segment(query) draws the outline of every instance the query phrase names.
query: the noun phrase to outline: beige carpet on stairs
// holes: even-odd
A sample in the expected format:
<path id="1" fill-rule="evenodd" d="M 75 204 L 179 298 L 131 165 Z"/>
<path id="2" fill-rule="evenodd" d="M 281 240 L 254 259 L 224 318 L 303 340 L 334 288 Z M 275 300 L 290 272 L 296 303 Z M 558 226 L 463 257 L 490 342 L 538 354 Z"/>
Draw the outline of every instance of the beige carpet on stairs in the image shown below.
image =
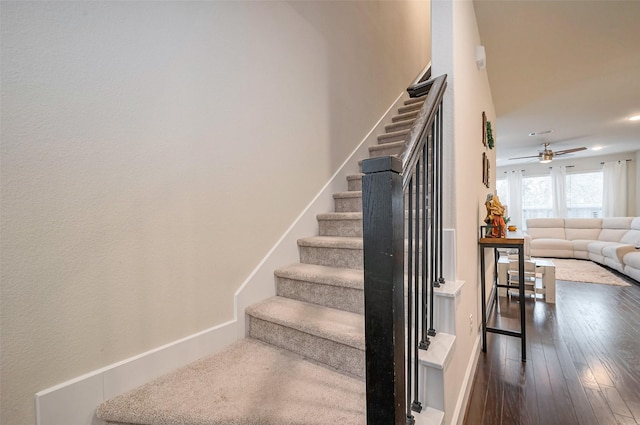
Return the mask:
<path id="1" fill-rule="evenodd" d="M 243 339 L 219 353 L 200 360 L 102 404 L 96 414 L 112 425 L 181 425 L 187 423 L 193 425 L 290 425 L 299 424 L 318 425 L 322 424 L 361 425 L 365 423 L 365 386 L 362 380 L 342 374 L 304 359 L 292 353 L 253 339 Z"/>
<path id="2" fill-rule="evenodd" d="M 589 283 L 595 283 L 619 286 L 631 286 L 626 281 L 607 269 L 589 260 L 562 259 L 552 258 L 548 258 L 553 262 L 556 267 L 556 280 L 560 280 Z"/>

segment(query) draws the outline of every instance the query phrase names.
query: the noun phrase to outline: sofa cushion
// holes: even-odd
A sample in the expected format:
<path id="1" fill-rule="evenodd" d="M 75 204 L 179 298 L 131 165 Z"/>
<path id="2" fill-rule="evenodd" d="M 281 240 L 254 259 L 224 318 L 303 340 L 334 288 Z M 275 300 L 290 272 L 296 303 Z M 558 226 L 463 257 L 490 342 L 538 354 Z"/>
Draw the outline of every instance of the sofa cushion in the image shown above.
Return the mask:
<path id="1" fill-rule="evenodd" d="M 640 230 L 636 230 L 633 229 L 629 230 L 624 234 L 620 240 L 621 243 L 630 245 L 635 246 L 640 246 Z"/>
<path id="2" fill-rule="evenodd" d="M 632 221 L 630 227 L 631 229 L 636 230 L 640 230 L 640 217 L 635 217 Z"/>
<path id="3" fill-rule="evenodd" d="M 609 217 L 602 219 L 602 229 L 622 229 L 626 230 L 630 229 L 631 224 L 635 217 Z"/>
<path id="4" fill-rule="evenodd" d="M 593 241 L 598 240 L 601 230 L 600 228 L 591 229 L 565 228 L 566 238 L 569 240 L 591 240 Z"/>
<path id="5" fill-rule="evenodd" d="M 584 240 L 578 239 L 572 241 L 574 253 L 575 258 L 582 259 L 589 259 L 587 246 L 595 240 Z"/>
<path id="6" fill-rule="evenodd" d="M 612 260 L 616 264 L 622 264 L 624 255 L 634 249 L 632 246 L 623 244 L 611 244 L 613 245 L 604 246 L 602 249 L 602 253 L 604 257 Z"/>
<path id="7" fill-rule="evenodd" d="M 559 219 L 546 218 L 542 219 L 527 219 L 527 232 L 534 240 L 542 238 L 551 239 L 566 239 L 565 234 L 564 219 Z"/>
<path id="8" fill-rule="evenodd" d="M 595 241 L 588 244 L 587 249 L 589 253 L 597 254 L 597 255 L 601 256 L 605 255 L 603 253 L 603 249 L 608 246 L 614 245 L 615 246 L 620 245 L 620 244 L 616 242 L 606 241 Z"/>
<path id="9" fill-rule="evenodd" d="M 540 238 L 542 239 L 533 239 L 530 244 L 531 248 L 531 255 L 537 257 L 572 258 L 574 254 L 573 245 L 571 241 L 560 239 Z"/>
<path id="10" fill-rule="evenodd" d="M 622 238 L 628 231 L 624 229 L 613 229 L 603 228 L 600 233 L 598 239 L 599 241 L 603 241 L 614 242 L 619 243 Z"/>
<path id="11" fill-rule="evenodd" d="M 640 271 L 640 250 L 635 249 L 637 250 L 635 250 L 624 255 L 623 260 L 624 264 Z"/>

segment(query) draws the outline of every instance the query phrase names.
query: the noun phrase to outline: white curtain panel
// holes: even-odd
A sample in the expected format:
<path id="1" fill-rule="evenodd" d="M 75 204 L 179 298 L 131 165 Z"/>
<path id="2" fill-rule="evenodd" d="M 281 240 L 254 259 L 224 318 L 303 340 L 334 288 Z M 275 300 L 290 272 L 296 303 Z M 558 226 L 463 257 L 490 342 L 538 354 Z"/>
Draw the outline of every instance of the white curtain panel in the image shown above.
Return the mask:
<path id="1" fill-rule="evenodd" d="M 612 162 L 605 162 L 603 168 L 603 217 L 623 217 L 627 215 L 627 166 L 626 161 L 616 161 Z"/>
<path id="2" fill-rule="evenodd" d="M 551 170 L 552 196 L 553 216 L 557 218 L 565 218 L 567 215 L 566 181 L 566 166 L 554 166 Z"/>
<path id="3" fill-rule="evenodd" d="M 514 225 L 518 227 L 518 229 L 524 229 L 524 225 L 522 205 L 522 195 L 523 189 L 522 182 L 523 178 L 521 169 L 507 173 L 509 196 L 508 213 L 511 219 L 510 225 Z"/>

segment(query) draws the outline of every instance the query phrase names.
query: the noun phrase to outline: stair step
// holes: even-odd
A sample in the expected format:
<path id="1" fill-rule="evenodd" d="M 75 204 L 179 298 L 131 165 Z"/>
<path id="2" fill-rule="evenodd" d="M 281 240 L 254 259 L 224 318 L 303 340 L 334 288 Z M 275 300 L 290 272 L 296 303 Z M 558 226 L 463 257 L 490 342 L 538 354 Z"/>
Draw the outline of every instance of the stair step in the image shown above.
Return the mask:
<path id="1" fill-rule="evenodd" d="M 398 113 L 401 114 L 408 112 L 414 111 L 418 111 L 422 108 L 423 104 L 423 102 L 418 102 L 411 104 L 402 106 L 398 108 Z"/>
<path id="2" fill-rule="evenodd" d="M 359 270 L 363 270 L 363 242 L 362 238 L 350 237 L 340 237 L 319 236 L 298 239 L 299 254 L 301 263 L 319 265 L 331 267 L 346 268 Z"/>
<path id="3" fill-rule="evenodd" d="M 362 271 L 350 269 L 298 263 L 290 266 L 278 269 L 274 273 L 277 279 L 277 295 L 288 298 L 355 313 L 363 314 L 364 308 L 363 290 L 364 286 L 364 276 Z"/>
<path id="4" fill-rule="evenodd" d="M 389 132 L 396 131 L 405 130 L 409 130 L 412 126 L 415 121 L 414 119 L 410 119 L 406 120 L 400 121 L 385 125 L 385 131 Z"/>
<path id="5" fill-rule="evenodd" d="M 250 317 L 249 336 L 255 338 L 334 368 L 342 372 L 364 378 L 365 374 L 365 356 L 364 319 L 363 315 L 330 308 L 276 296 L 247 308 L 246 312 Z"/>
<path id="6" fill-rule="evenodd" d="M 347 177 L 348 187 L 348 191 L 361 191 L 362 189 L 362 177 L 365 175 L 361 173 L 357 173 L 359 174 L 348 175 Z"/>
<path id="7" fill-rule="evenodd" d="M 419 111 L 419 110 L 409 112 L 400 114 L 392 117 L 392 122 L 404 121 L 407 120 L 411 119 L 415 119 Z"/>
<path id="8" fill-rule="evenodd" d="M 377 138 L 379 144 L 392 143 L 390 142 L 404 141 L 409 133 L 409 130 L 406 129 L 404 130 L 389 132 L 385 133 L 387 134 L 378 135 Z"/>
<path id="9" fill-rule="evenodd" d="M 431 341 L 428 350 L 419 350 L 419 360 L 424 366 L 440 370 L 444 370 L 451 359 L 456 338 L 455 336 L 450 334 L 439 332 L 434 337 L 430 337 Z"/>
<path id="10" fill-rule="evenodd" d="M 338 192 L 333 195 L 335 207 L 335 212 L 362 212 L 362 191 L 348 191 L 346 192 Z"/>
<path id="11" fill-rule="evenodd" d="M 387 156 L 396 156 L 401 153 L 405 146 L 405 140 L 371 146 L 368 148 L 371 159 L 372 158 Z"/>
<path id="12" fill-rule="evenodd" d="M 319 226 L 319 235 L 324 236 L 362 237 L 362 212 L 340 212 L 338 213 L 330 213 L 318 214 L 317 218 Z"/>
<path id="13" fill-rule="evenodd" d="M 425 99 L 426 101 L 426 96 L 421 96 L 423 97 L 411 98 L 410 98 L 404 101 L 404 105 L 409 105 L 417 103 L 424 103 Z"/>
<path id="14" fill-rule="evenodd" d="M 414 413 L 415 425 L 444 425 L 444 412 L 440 410 L 436 409 L 432 407 L 428 407 L 418 414 Z"/>
<path id="15" fill-rule="evenodd" d="M 275 425 L 301 423 L 301 417 L 308 425 L 334 425 L 337 419 L 340 423 L 364 423 L 366 414 L 365 385 L 361 379 L 345 375 L 287 351 L 250 338 L 246 338 L 233 344 L 219 353 L 206 357 L 122 395 L 102 403 L 97 410 L 97 416 L 108 424 L 129 425 L 168 424 L 173 425 L 236 424 L 254 424 Z"/>

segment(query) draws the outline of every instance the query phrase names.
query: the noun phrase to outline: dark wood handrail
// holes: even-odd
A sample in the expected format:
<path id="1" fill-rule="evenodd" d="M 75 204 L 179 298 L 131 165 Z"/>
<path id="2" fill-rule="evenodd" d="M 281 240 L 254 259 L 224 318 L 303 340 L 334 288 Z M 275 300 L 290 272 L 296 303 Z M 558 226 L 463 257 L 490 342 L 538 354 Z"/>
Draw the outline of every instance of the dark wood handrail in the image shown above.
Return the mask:
<path id="1" fill-rule="evenodd" d="M 436 113 L 445 93 L 447 75 L 443 74 L 437 78 L 412 85 L 406 90 L 410 92 L 419 85 L 421 90 L 428 87 L 427 96 L 423 105 L 417 116 L 408 136 L 407 137 L 402 152 L 398 155 L 402 164 L 403 184 L 403 188 L 406 188 L 411 173 L 405 173 L 404 170 L 412 170 L 418 160 L 418 155 L 425 142 L 425 133 L 429 131 L 436 115 Z"/>

